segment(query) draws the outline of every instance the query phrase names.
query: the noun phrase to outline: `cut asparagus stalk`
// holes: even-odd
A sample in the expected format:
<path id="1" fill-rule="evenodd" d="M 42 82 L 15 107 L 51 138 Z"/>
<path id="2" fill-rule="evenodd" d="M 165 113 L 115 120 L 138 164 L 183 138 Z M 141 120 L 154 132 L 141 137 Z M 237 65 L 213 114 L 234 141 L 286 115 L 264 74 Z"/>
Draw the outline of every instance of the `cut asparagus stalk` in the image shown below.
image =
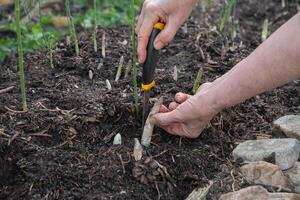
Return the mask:
<path id="1" fill-rule="evenodd" d="M 163 97 L 160 97 L 159 99 L 154 105 L 149 114 L 145 123 L 142 137 L 141 142 L 145 147 L 149 147 L 150 145 L 153 132 L 154 124 L 151 123 L 151 117 L 155 114 L 159 112 L 159 109 L 160 107 L 163 103 Z"/>
<path id="2" fill-rule="evenodd" d="M 110 82 L 107 78 L 106 80 L 106 84 L 109 91 L 113 90 L 112 89 L 112 87 Z"/>
<path id="3" fill-rule="evenodd" d="M 105 58 L 106 56 L 106 38 L 105 31 L 102 36 L 102 57 Z"/>
<path id="4" fill-rule="evenodd" d="M 174 66 L 173 78 L 176 82 L 178 79 L 178 71 L 177 66 Z"/>
<path id="5" fill-rule="evenodd" d="M 138 139 L 136 138 L 134 138 L 134 150 L 133 154 L 136 161 L 137 161 L 141 160 L 143 153 L 143 148 Z"/>
<path id="6" fill-rule="evenodd" d="M 122 71 L 124 60 L 124 58 L 125 57 L 121 56 L 118 67 L 117 73 L 115 79 L 116 82 L 119 81 Z"/>
<path id="7" fill-rule="evenodd" d="M 121 145 L 122 143 L 122 138 L 120 134 L 118 134 L 120 133 L 116 134 L 113 141 L 113 145 Z"/>
<path id="8" fill-rule="evenodd" d="M 93 78 L 93 71 L 91 70 L 89 70 L 89 79 L 92 80 Z"/>

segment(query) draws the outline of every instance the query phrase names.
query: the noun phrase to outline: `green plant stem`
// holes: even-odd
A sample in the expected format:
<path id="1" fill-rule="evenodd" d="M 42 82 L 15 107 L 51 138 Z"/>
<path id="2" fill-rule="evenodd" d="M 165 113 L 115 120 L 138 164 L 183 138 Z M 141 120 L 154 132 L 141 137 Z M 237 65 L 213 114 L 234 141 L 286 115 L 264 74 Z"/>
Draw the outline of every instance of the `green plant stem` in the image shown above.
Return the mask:
<path id="1" fill-rule="evenodd" d="M 18 50 L 18 55 L 19 69 L 20 87 L 21 93 L 22 105 L 23 111 L 28 111 L 26 98 L 25 81 L 25 77 L 23 59 L 23 53 L 22 38 L 20 26 L 20 4 L 19 0 L 15 0 L 15 15 L 17 36 Z"/>
<path id="2" fill-rule="evenodd" d="M 233 10 L 236 3 L 236 0 L 226 0 L 225 2 L 224 0 L 224 5 L 222 11 L 222 13 L 218 28 L 219 28 L 219 29 L 222 33 L 226 27 L 227 24 L 230 16 L 232 15 Z"/>
<path id="3" fill-rule="evenodd" d="M 203 68 L 201 67 L 198 72 L 197 75 L 196 80 L 195 78 L 194 84 L 192 90 L 193 94 L 197 94 L 196 93 L 202 81 L 203 72 Z"/>
<path id="4" fill-rule="evenodd" d="M 71 14 L 70 8 L 70 4 L 69 0 L 66 0 L 65 3 L 66 11 L 69 18 L 70 24 L 69 26 L 71 35 L 73 39 L 75 47 L 76 56 L 79 56 L 79 51 L 78 40 L 76 32 L 74 23 L 73 18 Z"/>
<path id="5" fill-rule="evenodd" d="M 131 16 L 130 14 L 131 24 L 131 31 L 132 49 L 132 77 L 133 81 L 134 99 L 134 105 L 136 114 L 138 115 L 139 111 L 138 102 L 138 92 L 137 87 L 138 89 L 137 82 L 137 74 L 136 57 L 136 46 L 135 29 L 135 18 L 136 14 L 135 9 L 135 0 L 131 0 L 130 10 Z"/>
<path id="6" fill-rule="evenodd" d="M 49 57 L 48 55 L 49 58 L 50 66 L 53 70 L 54 66 L 53 61 L 53 52 L 52 48 L 47 49 L 50 51 L 48 51 Z"/>
<path id="7" fill-rule="evenodd" d="M 54 44 L 53 46 L 54 40 L 53 42 L 52 33 L 50 37 L 49 35 L 47 39 L 46 36 L 44 32 L 44 28 L 42 26 L 41 28 L 42 32 L 42 36 L 44 44 L 43 45 L 47 47 L 47 49 L 48 53 L 47 51 L 48 56 L 47 56 L 49 60 L 50 66 L 53 70 L 54 66 L 53 61 L 53 48 Z M 41 0 L 38 0 L 39 14 L 39 20 L 41 23 L 42 18 L 41 9 Z"/>
<path id="8" fill-rule="evenodd" d="M 94 28 L 93 39 L 94 47 L 94 51 L 97 52 L 97 30 L 98 26 L 96 13 L 97 11 L 97 0 L 93 0 L 94 12 Z"/>

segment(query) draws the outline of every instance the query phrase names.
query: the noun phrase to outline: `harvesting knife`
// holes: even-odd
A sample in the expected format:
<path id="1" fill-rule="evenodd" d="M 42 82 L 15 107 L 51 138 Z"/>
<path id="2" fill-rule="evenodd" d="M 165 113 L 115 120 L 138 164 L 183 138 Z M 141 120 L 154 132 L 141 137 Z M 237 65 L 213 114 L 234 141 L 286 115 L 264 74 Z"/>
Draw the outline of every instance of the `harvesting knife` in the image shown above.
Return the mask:
<path id="1" fill-rule="evenodd" d="M 164 29 L 164 24 L 160 22 L 159 22 L 154 25 L 154 26 L 151 34 L 149 40 L 147 47 L 147 56 L 145 62 L 143 66 L 142 80 L 142 84 L 141 88 L 144 93 L 143 112 L 143 116 L 142 121 L 144 127 L 145 120 L 147 117 L 149 109 L 149 105 L 150 91 L 155 85 L 154 76 L 154 74 L 158 59 L 158 52 L 154 47 L 154 42 L 156 37 L 160 32 L 160 31 Z"/>

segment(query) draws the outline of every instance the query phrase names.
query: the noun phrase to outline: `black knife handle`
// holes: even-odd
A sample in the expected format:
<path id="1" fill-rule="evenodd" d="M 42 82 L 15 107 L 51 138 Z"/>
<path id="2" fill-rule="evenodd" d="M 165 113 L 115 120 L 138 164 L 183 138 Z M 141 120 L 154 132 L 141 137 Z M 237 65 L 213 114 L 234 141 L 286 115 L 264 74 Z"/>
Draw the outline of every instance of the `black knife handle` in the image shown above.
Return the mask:
<path id="1" fill-rule="evenodd" d="M 159 22 L 154 25 L 147 47 L 147 55 L 145 63 L 143 64 L 142 83 L 142 90 L 147 91 L 145 90 L 149 90 L 155 86 L 154 75 L 154 74 L 158 59 L 158 52 L 154 47 L 154 43 L 155 39 L 160 32 L 164 28 L 164 24 Z"/>

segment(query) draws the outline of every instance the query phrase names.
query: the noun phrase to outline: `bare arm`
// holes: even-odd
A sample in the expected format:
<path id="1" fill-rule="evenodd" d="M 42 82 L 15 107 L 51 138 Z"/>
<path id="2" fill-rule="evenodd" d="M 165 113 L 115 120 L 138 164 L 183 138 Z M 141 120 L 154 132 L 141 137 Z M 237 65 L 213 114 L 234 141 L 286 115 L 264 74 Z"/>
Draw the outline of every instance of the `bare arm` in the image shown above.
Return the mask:
<path id="1" fill-rule="evenodd" d="M 229 107 L 234 105 L 262 92 L 273 89 L 277 87 L 285 84 L 292 80 L 300 77 L 300 12 L 281 27 L 273 34 L 250 55 L 235 66 L 231 72 L 214 87 L 216 98 L 219 98 L 218 103 L 223 107 Z"/>
<path id="2" fill-rule="evenodd" d="M 156 124 L 170 133 L 177 135 L 194 138 L 198 136 L 212 118 L 223 109 L 237 104 L 253 96 L 285 84 L 292 80 L 300 77 L 300 12 L 281 27 L 273 34 L 251 54 L 239 63 L 227 73 L 210 84 L 204 84 L 196 95 L 192 96 L 180 93 L 175 96 L 175 101 L 170 104 L 168 108 L 163 106 L 161 109 L 161 113 L 154 115 L 154 121 Z"/>

